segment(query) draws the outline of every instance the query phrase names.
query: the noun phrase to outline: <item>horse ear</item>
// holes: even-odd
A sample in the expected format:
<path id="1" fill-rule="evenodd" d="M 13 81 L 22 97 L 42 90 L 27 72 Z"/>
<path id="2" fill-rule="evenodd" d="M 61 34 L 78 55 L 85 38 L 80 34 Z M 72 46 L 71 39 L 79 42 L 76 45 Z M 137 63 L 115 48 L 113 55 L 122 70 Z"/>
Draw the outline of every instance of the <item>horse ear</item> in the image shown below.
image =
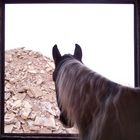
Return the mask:
<path id="1" fill-rule="evenodd" d="M 53 58 L 56 66 L 60 61 L 61 59 L 61 55 L 57 47 L 57 45 L 54 45 L 52 52 Z"/>
<path id="2" fill-rule="evenodd" d="M 80 61 L 81 61 L 82 57 L 82 51 L 81 47 L 77 44 L 75 44 L 75 46 L 74 57 Z"/>

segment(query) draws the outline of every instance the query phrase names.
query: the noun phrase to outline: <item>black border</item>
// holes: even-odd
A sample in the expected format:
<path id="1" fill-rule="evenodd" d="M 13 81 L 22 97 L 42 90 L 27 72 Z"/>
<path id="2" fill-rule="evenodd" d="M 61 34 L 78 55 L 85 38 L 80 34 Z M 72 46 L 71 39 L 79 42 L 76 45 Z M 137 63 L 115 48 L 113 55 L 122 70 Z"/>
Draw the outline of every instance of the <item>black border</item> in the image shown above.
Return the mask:
<path id="1" fill-rule="evenodd" d="M 51 140 L 55 139 L 59 140 L 61 139 L 72 140 L 76 140 L 78 136 L 79 135 L 67 134 L 41 134 L 19 133 L 17 134 L 16 132 L 15 134 L 11 133 L 4 133 L 4 124 L 4 80 L 4 72 L 5 48 L 4 50 L 5 43 L 4 45 L 5 37 L 4 39 L 5 33 L 4 27 L 5 16 L 5 12 L 4 14 L 5 8 L 5 4 L 16 4 L 16 3 L 20 4 L 25 3 L 29 4 L 32 3 L 65 3 L 86 3 L 91 4 L 89 3 L 116 4 L 134 4 L 134 61 L 135 67 L 134 65 L 135 72 L 134 78 L 135 76 L 135 86 L 137 87 L 139 86 L 140 88 L 140 0 L 2 0 L 0 3 L 0 139 L 44 139 Z"/>
<path id="2" fill-rule="evenodd" d="M 135 79 L 135 87 L 140 87 L 140 0 L 136 0 L 135 2 L 134 9 L 134 59 L 135 63 L 134 61 L 135 67 L 134 65 L 135 69 L 135 77 L 134 75 Z"/>

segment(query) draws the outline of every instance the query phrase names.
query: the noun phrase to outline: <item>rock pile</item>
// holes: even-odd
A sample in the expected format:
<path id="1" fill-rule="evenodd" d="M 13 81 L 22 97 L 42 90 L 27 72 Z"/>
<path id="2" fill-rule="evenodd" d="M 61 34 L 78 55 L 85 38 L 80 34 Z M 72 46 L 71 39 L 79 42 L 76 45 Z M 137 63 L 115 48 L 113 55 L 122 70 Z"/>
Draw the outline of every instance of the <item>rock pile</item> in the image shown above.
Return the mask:
<path id="1" fill-rule="evenodd" d="M 31 50 L 27 50 L 24 48 L 20 48 L 16 49 L 5 51 L 5 133 L 77 133 L 77 129 L 74 127 L 70 129 L 65 129 L 59 120 L 59 110 L 56 101 L 54 84 L 52 80 L 52 73 L 54 69 L 54 65 L 53 61 L 49 58 L 37 52 Z"/>

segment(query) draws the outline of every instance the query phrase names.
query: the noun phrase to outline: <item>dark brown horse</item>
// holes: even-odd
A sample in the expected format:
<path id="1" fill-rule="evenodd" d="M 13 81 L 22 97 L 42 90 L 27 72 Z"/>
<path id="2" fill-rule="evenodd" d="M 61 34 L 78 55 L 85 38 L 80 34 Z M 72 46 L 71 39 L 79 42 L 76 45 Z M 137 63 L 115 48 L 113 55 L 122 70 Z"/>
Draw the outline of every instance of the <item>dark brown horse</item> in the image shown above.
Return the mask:
<path id="1" fill-rule="evenodd" d="M 61 55 L 56 45 L 53 48 L 53 56 L 55 64 L 55 69 L 53 75 L 53 79 L 55 83 L 57 101 L 61 112 L 60 117 L 61 122 L 68 127 L 72 127 L 75 123 L 79 129 L 80 139 L 85 140 L 140 140 L 140 88 L 132 88 L 121 85 L 109 80 L 108 79 L 93 71 L 87 67 L 82 63 L 82 51 L 80 46 L 76 44 L 74 55 L 68 54 L 61 56 Z"/>

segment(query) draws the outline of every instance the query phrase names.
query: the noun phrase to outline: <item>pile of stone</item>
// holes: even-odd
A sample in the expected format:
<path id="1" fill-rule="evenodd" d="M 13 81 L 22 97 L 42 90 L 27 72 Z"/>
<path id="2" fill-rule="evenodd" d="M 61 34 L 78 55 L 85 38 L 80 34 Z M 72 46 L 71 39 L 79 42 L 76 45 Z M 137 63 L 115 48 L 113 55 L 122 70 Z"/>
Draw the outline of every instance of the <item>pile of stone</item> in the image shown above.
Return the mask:
<path id="1" fill-rule="evenodd" d="M 31 50 L 27 50 L 23 48 L 14 49 L 5 51 L 5 133 L 77 133 L 77 129 L 74 127 L 69 129 L 64 127 L 59 120 L 59 110 L 57 106 L 56 100 L 55 89 L 54 84 L 52 80 L 52 73 L 54 69 L 54 65 L 53 60 L 37 52 Z"/>

